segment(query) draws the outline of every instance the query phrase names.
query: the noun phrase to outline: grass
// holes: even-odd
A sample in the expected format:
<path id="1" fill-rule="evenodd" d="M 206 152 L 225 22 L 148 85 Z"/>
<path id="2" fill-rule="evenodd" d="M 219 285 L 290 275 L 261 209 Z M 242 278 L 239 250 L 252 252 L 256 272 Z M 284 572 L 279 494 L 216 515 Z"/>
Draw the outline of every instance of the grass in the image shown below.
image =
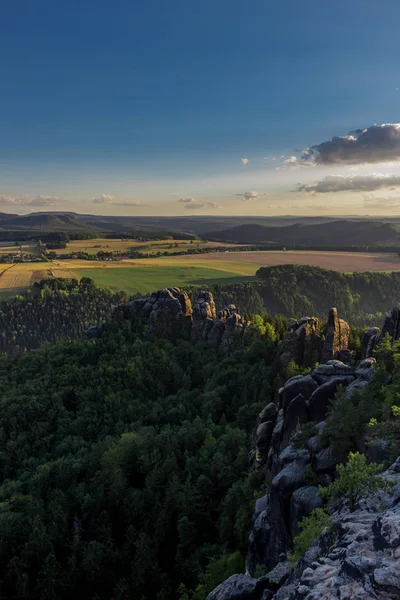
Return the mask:
<path id="1" fill-rule="evenodd" d="M 182 250 L 201 248 L 209 246 L 226 246 L 222 243 L 193 241 L 192 245 L 189 240 L 156 240 L 149 242 L 138 241 L 130 239 L 118 239 L 96 238 L 87 240 L 73 240 L 67 244 L 66 249 L 56 249 L 57 254 L 68 254 L 72 252 L 85 252 L 91 255 L 96 255 L 99 251 L 108 252 L 125 252 L 131 249 L 136 249 L 145 253 L 168 252 L 176 252 Z"/>
<path id="2" fill-rule="evenodd" d="M 300 252 L 235 252 L 189 255 L 173 257 L 166 256 L 152 259 L 143 259 L 114 262 L 86 261 L 78 260 L 53 261 L 46 263 L 25 263 L 0 266 L 0 298 L 6 298 L 27 288 L 35 281 L 48 277 L 90 277 L 100 286 L 108 287 L 116 291 L 123 290 L 129 293 L 145 293 L 167 286 L 202 285 L 220 283 L 234 283 L 242 281 L 251 281 L 261 265 L 308 264 L 344 272 L 361 271 L 371 271 L 388 272 L 400 270 L 400 258 L 396 254 L 328 252 Z M 87 245 L 87 239 L 78 243 Z M 90 240 L 91 244 L 100 240 Z M 104 240 L 108 244 L 114 240 Z M 132 240 L 127 241 L 132 246 Z"/>

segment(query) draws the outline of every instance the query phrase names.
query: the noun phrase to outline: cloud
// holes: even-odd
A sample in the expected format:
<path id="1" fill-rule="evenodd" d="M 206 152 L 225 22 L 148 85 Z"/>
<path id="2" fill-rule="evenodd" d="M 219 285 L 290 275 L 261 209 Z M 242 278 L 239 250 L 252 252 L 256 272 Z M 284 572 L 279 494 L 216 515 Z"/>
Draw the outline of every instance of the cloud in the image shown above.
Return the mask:
<path id="1" fill-rule="evenodd" d="M 358 129 L 344 136 L 335 136 L 329 140 L 305 149 L 297 163 L 299 164 L 320 165 L 343 164 L 363 164 L 400 161 L 400 123 L 388 123 L 379 125 L 374 125 L 364 129 Z"/>
<path id="2" fill-rule="evenodd" d="M 108 194 L 102 194 L 98 197 L 93 197 L 92 199 L 93 203 L 98 204 L 107 204 L 111 202 L 114 198 L 114 197 Z"/>
<path id="3" fill-rule="evenodd" d="M 38 195 L 34 196 L 28 195 L 13 197 L 15 196 L 4 195 L 0 195 L 0 205 L 28 206 L 37 207 L 46 207 L 55 206 L 59 201 L 60 203 L 60 198 L 49 196 Z M 67 202 L 64 199 L 63 202 Z"/>
<path id="4" fill-rule="evenodd" d="M 236 195 L 242 198 L 243 201 L 249 201 L 259 199 L 262 197 L 266 197 L 270 195 L 267 193 L 252 191 L 241 193 Z"/>
<path id="5" fill-rule="evenodd" d="M 245 158 L 241 158 L 242 163 L 245 167 L 249 162 L 249 159 Z"/>
<path id="6" fill-rule="evenodd" d="M 394 188 L 400 185 L 400 175 L 392 174 L 383 175 L 385 174 L 370 173 L 372 174 L 349 176 L 333 175 L 329 175 L 318 181 L 308 184 L 298 184 L 296 191 L 316 194 L 333 192 L 354 191 L 372 191 L 387 188 Z"/>
<path id="7" fill-rule="evenodd" d="M 178 200 L 178 202 L 186 204 L 190 204 L 195 203 L 195 198 L 190 197 L 188 198 L 182 198 Z"/>
<path id="8" fill-rule="evenodd" d="M 296 166 L 298 165 L 298 161 L 296 156 L 291 156 L 284 160 L 284 164 L 290 166 Z"/>
<path id="9" fill-rule="evenodd" d="M 364 206 L 368 208 L 375 208 L 382 209 L 389 208 L 387 209 L 394 208 L 400 208 L 400 196 L 377 197 L 372 195 L 364 195 Z"/>
<path id="10" fill-rule="evenodd" d="M 124 201 L 120 201 L 118 202 L 112 202 L 111 204 L 115 206 L 128 206 L 132 207 L 139 206 L 143 205 L 138 201 L 134 202 Z"/>
<path id="11" fill-rule="evenodd" d="M 193 210 L 206 208 L 207 207 L 214 209 L 222 208 L 221 207 L 221 205 L 214 202 L 210 202 L 202 203 L 190 202 L 192 203 L 186 203 L 185 205 L 185 209 Z"/>

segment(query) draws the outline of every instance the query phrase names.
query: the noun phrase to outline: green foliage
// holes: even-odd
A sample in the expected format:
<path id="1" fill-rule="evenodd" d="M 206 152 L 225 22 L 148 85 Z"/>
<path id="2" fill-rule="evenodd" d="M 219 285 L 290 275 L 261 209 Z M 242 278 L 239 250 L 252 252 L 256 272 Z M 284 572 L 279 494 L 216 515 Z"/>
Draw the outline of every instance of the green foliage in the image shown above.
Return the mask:
<path id="1" fill-rule="evenodd" d="M 315 423 L 310 421 L 300 426 L 300 427 L 296 433 L 293 440 L 292 445 L 295 450 L 299 450 L 305 448 L 306 445 L 309 439 L 317 434 L 318 430 Z"/>
<path id="2" fill-rule="evenodd" d="M 254 502 L 262 481 L 262 473 L 249 474 L 248 461 L 254 417 L 267 402 L 274 400 L 279 364 L 275 345 L 263 336 L 221 360 L 210 347 L 181 340 L 175 342 L 147 337 L 129 319 L 108 328 L 96 341 L 79 340 L 47 345 L 12 361 L 0 360 L 0 555 L 9 559 L 0 561 L 1 593 L 6 597 L 39 597 L 66 600 L 72 597 L 173 600 L 179 594 L 202 598 L 227 576 L 244 568 L 244 558 Z M 64 293 L 69 291 L 38 288 L 34 292 L 43 297 Z M 87 281 L 84 293 L 97 293 Z"/>
<path id="3" fill-rule="evenodd" d="M 323 508 L 315 508 L 308 517 L 303 517 L 299 525 L 301 531 L 299 535 L 294 538 L 293 543 L 293 552 L 289 556 L 289 560 L 292 568 L 294 568 L 297 563 L 303 556 L 317 538 L 321 535 L 325 528 L 331 527 L 332 521 L 328 513 Z"/>
<path id="4" fill-rule="evenodd" d="M 367 441 L 368 445 L 373 444 L 381 445 L 382 443 L 386 445 L 389 458 L 389 462 L 393 462 L 400 453 L 400 407 L 396 405 L 391 405 L 391 413 L 388 419 L 380 421 L 372 417 L 368 425 L 368 436 Z"/>
<path id="5" fill-rule="evenodd" d="M 359 496 L 366 496 L 380 489 L 385 489 L 387 484 L 385 479 L 377 475 L 381 469 L 381 465 L 371 464 L 367 464 L 365 455 L 358 453 L 349 453 L 349 459 L 346 465 L 340 464 L 337 468 L 337 477 L 333 483 L 327 487 L 319 487 L 319 494 L 322 499 L 331 502 L 335 502 L 340 499 L 346 498 L 349 502 L 350 510 L 354 510 L 356 501 Z"/>

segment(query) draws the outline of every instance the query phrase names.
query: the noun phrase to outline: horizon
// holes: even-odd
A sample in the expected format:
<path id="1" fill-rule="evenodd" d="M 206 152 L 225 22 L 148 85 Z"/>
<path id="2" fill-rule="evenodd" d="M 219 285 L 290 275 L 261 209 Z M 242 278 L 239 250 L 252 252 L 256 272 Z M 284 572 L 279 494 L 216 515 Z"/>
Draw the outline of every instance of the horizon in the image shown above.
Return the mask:
<path id="1" fill-rule="evenodd" d="M 7 58 L 0 67 L 3 89 L 0 101 L 0 211 L 24 214 L 40 211 L 80 212 L 109 216 L 253 216 L 356 216 L 387 217 L 400 214 L 400 72 L 397 59 L 400 49 L 397 28 L 400 6 L 396 0 L 388 0 L 383 12 L 374 0 L 339 1 L 331 7 L 309 0 L 306 10 L 294 0 L 289 0 L 282 6 L 255 0 L 249 8 L 237 0 L 191 6 L 181 0 L 167 6 L 158 0 L 152 5 L 135 6 L 127 0 L 117 0 L 111 9 L 107 0 L 89 0 L 84 6 L 76 0 L 62 6 L 43 0 L 34 6 L 29 0 L 18 0 L 3 7 L 0 28 L 0 47 Z"/>

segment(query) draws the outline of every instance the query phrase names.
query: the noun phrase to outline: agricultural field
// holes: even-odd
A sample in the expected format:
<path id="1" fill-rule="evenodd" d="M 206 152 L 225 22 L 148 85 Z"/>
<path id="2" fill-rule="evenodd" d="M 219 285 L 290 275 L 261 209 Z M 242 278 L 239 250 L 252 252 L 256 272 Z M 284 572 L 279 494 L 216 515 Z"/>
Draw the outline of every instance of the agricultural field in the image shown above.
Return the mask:
<path id="1" fill-rule="evenodd" d="M 182 250 L 211 247 L 216 247 L 223 246 L 229 247 L 233 244 L 226 244 L 222 242 L 216 242 L 181 240 L 157 240 L 146 242 L 129 239 L 118 239 L 97 238 L 88 240 L 73 240 L 67 243 L 66 249 L 56 249 L 58 255 L 82 252 L 92 255 L 96 255 L 99 251 L 106 252 L 125 252 L 129 250 L 136 249 L 144 253 L 171 252 L 176 252 Z"/>
<path id="2" fill-rule="evenodd" d="M 30 254 L 40 256 L 40 250 L 39 246 L 37 242 L 23 242 L 22 241 L 20 245 L 17 241 L 13 242 L 0 242 L 0 255 L 11 254 L 15 254 L 21 251 L 22 253 L 26 254 Z"/>
<path id="3" fill-rule="evenodd" d="M 49 277 L 90 277 L 100 286 L 111 288 L 116 291 L 123 290 L 130 294 L 150 292 L 158 288 L 168 286 L 203 285 L 219 283 L 235 283 L 241 281 L 251 281 L 260 266 L 274 266 L 288 264 L 306 264 L 343 272 L 360 272 L 371 271 L 380 272 L 400 271 L 400 258 L 397 254 L 377 253 L 320 252 L 305 251 L 293 252 L 289 251 L 273 252 L 231 252 L 191 255 L 107 262 L 78 260 L 57 260 L 46 263 L 25 263 L 0 266 L 0 297 L 5 298 L 22 291 L 38 280 Z"/>

